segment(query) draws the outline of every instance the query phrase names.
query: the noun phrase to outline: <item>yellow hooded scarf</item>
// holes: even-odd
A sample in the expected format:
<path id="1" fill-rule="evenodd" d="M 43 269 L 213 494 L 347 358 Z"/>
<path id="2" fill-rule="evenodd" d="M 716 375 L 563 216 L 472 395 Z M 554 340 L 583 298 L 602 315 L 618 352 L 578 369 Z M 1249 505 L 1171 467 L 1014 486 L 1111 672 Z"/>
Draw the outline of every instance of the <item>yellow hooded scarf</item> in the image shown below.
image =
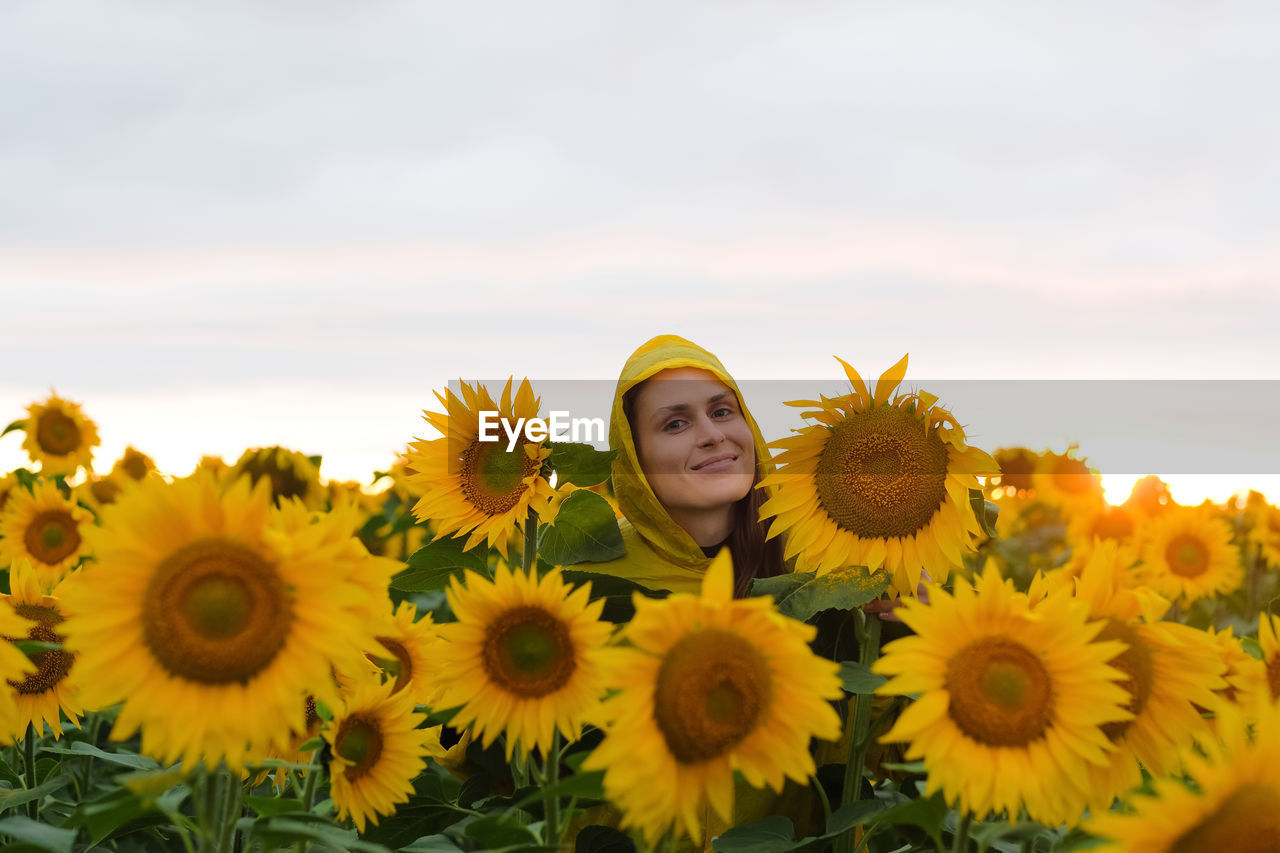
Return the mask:
<path id="1" fill-rule="evenodd" d="M 774 471 L 770 451 L 733 378 L 715 356 L 684 338 L 664 334 L 648 341 L 630 356 L 619 377 L 611 410 L 610 448 L 618 451 L 611 470 L 616 499 L 624 518 L 620 523 L 627 554 L 610 562 L 578 565 L 573 568 L 621 577 L 651 589 L 664 589 L 676 593 L 698 594 L 709 560 L 689 533 L 677 524 L 656 496 L 640 466 L 635 443 L 622 403 L 628 391 L 663 370 L 687 367 L 708 370 L 734 391 L 754 440 L 758 481 Z"/>

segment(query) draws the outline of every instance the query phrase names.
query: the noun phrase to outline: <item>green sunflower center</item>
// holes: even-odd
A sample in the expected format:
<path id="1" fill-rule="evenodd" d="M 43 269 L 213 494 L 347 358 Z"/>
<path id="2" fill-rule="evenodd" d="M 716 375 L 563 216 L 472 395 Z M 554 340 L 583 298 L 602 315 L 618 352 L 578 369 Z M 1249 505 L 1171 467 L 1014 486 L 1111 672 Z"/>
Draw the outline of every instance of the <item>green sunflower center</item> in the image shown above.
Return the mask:
<path id="1" fill-rule="evenodd" d="M 461 487 L 466 500 L 487 516 L 497 516 L 514 509 L 527 490 L 523 480 L 537 473 L 540 467 L 538 460 L 529 458 L 524 449 L 525 444 L 522 440 L 512 451 L 508 452 L 504 443 L 473 441 L 463 453 L 460 462 Z"/>
<path id="2" fill-rule="evenodd" d="M 383 739 L 380 729 L 375 721 L 357 715 L 347 718 L 341 725 L 334 742 L 335 752 L 354 766 L 345 768 L 345 774 L 348 780 L 355 781 L 367 774 L 377 765 L 383 749 Z"/>
<path id="3" fill-rule="evenodd" d="M 266 669 L 284 645 L 293 621 L 291 594 L 274 566 L 253 550 L 238 542 L 216 538 L 196 541 L 172 553 L 156 568 L 145 590 L 143 604 L 143 636 L 153 655 L 173 676 L 206 684 L 245 683 Z"/>
<path id="4" fill-rule="evenodd" d="M 1132 627 L 1114 619 L 1110 619 L 1099 634 L 1096 641 L 1119 640 L 1127 645 L 1126 651 L 1109 661 L 1109 665 L 1123 672 L 1127 678 L 1121 684 L 1131 696 L 1124 707 L 1136 717 L 1142 712 L 1150 698 L 1154 682 L 1154 668 L 1152 652 L 1149 646 Z M 1105 723 L 1101 730 L 1114 742 L 1129 729 L 1134 720 Z"/>
<path id="5" fill-rule="evenodd" d="M 853 415 L 832 428 L 816 467 L 815 480 L 821 506 L 841 528 L 863 538 L 888 538 L 910 536 L 928 525 L 945 501 L 948 452 L 942 439 L 908 412 L 890 405 Z"/>
<path id="6" fill-rule="evenodd" d="M 680 763 L 693 764 L 720 756 L 738 744 L 755 730 L 771 698 L 772 680 L 767 661 L 752 643 L 737 634 L 708 628 L 685 636 L 668 651 L 659 669 L 654 697 L 654 717 L 672 755 Z"/>
<path id="7" fill-rule="evenodd" d="M 1179 534 L 1171 539 L 1166 548 L 1165 556 L 1171 572 L 1182 577 L 1195 578 L 1207 571 L 1209 564 L 1209 553 L 1207 547 L 1198 537 L 1188 534 Z"/>
<path id="8" fill-rule="evenodd" d="M 499 687 L 521 698 L 538 698 L 558 690 L 570 679 L 576 667 L 573 643 L 565 623 L 544 609 L 537 607 L 518 607 L 503 613 L 489 626 L 482 652 L 483 666 L 490 680 Z"/>
<path id="9" fill-rule="evenodd" d="M 407 650 L 403 644 L 391 637 L 380 636 L 375 639 L 392 655 L 391 659 L 369 655 L 369 659 L 373 662 L 387 675 L 395 679 L 395 684 L 392 690 L 392 695 L 400 691 L 409 683 L 413 676 L 413 669 L 412 660 Z"/>
<path id="10" fill-rule="evenodd" d="M 36 432 L 36 441 L 45 453 L 60 456 L 70 454 L 80 448 L 82 439 L 80 428 L 73 419 L 60 410 L 52 410 L 42 413 L 38 418 Z"/>
<path id="11" fill-rule="evenodd" d="M 948 663 L 944 684 L 950 695 L 948 713 L 961 731 L 974 740 L 987 745 L 1021 747 L 1042 738 L 1052 719 L 1053 701 L 1052 688 L 1048 673 L 1039 658 L 1023 645 L 1005 637 L 989 636 L 972 642 L 954 655 Z"/>
<path id="12" fill-rule="evenodd" d="M 1174 842 L 1169 849 L 1170 853 L 1202 853 L 1206 851 L 1230 851 L 1234 853 L 1278 853 L 1280 849 L 1280 792 L 1269 786 L 1257 783 L 1248 783 L 1241 786 L 1224 800 L 1219 807 Z"/>
<path id="13" fill-rule="evenodd" d="M 80 546 L 81 539 L 75 520 L 68 511 L 60 509 L 53 509 L 38 513 L 27 526 L 24 533 L 24 542 L 27 552 L 37 561 L 46 565 L 56 565 L 75 553 Z"/>
<path id="14" fill-rule="evenodd" d="M 74 655 L 61 649 L 35 652 L 28 656 L 37 669 L 34 673 L 27 674 L 22 680 L 7 680 L 8 684 L 22 695 L 38 695 L 55 689 L 68 674 L 74 661 Z M 13 608 L 20 617 L 37 622 L 28 630 L 27 639 L 60 644 L 64 638 L 52 628 L 63 621 L 61 614 L 53 607 L 20 603 Z"/>

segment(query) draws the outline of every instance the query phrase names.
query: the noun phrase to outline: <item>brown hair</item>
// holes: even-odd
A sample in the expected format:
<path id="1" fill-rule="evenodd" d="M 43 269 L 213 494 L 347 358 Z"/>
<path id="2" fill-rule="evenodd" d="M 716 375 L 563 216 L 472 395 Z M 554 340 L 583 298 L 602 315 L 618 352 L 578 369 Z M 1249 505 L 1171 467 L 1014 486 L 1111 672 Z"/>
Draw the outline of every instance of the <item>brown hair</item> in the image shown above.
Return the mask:
<path id="1" fill-rule="evenodd" d="M 786 573 L 781 536 L 766 540 L 767 532 L 765 523 L 760 520 L 760 508 L 768 496 L 756 487 L 760 480 L 760 460 L 757 459 L 756 472 L 751 489 L 733 508 L 732 527 L 725 544 L 729 549 L 734 568 L 734 598 L 747 598 L 753 579 L 771 577 Z M 623 407 L 634 446 L 638 444 L 635 431 L 635 400 L 643 381 L 629 389 L 623 396 Z M 745 410 L 739 398 L 739 405 Z"/>

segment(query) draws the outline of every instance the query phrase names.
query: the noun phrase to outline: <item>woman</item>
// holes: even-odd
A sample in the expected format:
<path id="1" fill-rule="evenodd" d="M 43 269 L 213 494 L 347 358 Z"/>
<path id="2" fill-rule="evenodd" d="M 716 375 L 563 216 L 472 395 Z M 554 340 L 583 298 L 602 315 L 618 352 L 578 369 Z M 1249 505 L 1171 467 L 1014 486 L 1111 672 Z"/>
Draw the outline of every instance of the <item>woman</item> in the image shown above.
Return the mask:
<path id="1" fill-rule="evenodd" d="M 721 547 L 729 547 L 735 569 L 735 596 L 747 595 L 753 578 L 774 576 L 785 571 L 780 540 L 766 540 L 766 526 L 759 521 L 759 506 L 768 496 L 754 485 L 773 470 L 769 450 L 734 381 L 714 355 L 679 336 L 662 335 L 644 344 L 629 358 L 618 381 L 611 414 L 610 446 L 617 451 L 612 472 L 615 494 L 624 519 L 620 524 L 627 554 L 611 562 L 578 567 L 622 577 L 653 589 L 698 593 L 707 566 Z"/>

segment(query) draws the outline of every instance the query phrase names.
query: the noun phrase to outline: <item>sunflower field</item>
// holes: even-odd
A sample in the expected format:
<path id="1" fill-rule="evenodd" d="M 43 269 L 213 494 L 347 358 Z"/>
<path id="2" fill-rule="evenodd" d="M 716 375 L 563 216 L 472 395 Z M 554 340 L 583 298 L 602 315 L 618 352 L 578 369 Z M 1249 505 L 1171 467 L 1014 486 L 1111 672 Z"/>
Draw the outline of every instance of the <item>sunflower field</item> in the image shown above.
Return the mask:
<path id="1" fill-rule="evenodd" d="M 246 449 L 233 463 L 209 456 L 184 476 L 165 472 L 132 446 L 109 468 L 94 458 L 98 428 L 80 404 L 53 395 L 18 412 L 0 440 L 21 442 L 32 463 L 0 476 L 0 678 L 0 838 L 11 851 L 505 851 L 713 850 L 728 853 L 943 851 L 1280 851 L 1280 619 L 1269 612 L 1280 591 L 1280 511 L 1259 494 L 1224 505 L 1178 506 L 1158 478 L 1143 478 L 1122 505 L 1105 501 L 1099 475 L 1075 449 L 977 448 L 934 394 L 903 391 L 906 357 L 870 385 L 846 362 L 847 394 L 795 401 L 805 425 L 772 444 L 777 470 L 759 483 L 769 538 L 781 538 L 790 573 L 755 580 L 749 596 L 737 597 L 727 547 L 714 558 L 696 593 L 648 589 L 597 568 L 625 552 L 608 453 L 575 442 L 479 440 L 479 411 L 529 419 L 543 407 L 527 379 L 493 394 L 477 382 L 442 392 L 425 420 L 440 437 L 409 441 L 402 456 L 364 483 L 325 480 L 321 458 L 278 446 Z"/>

